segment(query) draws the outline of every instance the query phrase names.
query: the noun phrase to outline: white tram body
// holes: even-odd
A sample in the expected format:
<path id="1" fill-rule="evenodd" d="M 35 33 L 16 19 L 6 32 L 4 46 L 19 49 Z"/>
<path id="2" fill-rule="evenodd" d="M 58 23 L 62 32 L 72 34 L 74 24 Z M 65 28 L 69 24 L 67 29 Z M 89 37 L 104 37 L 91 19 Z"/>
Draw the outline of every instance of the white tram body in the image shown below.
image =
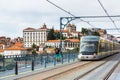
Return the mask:
<path id="1" fill-rule="evenodd" d="M 78 60 L 96 60 L 100 59 L 104 57 L 107 57 L 108 56 L 116 53 L 119 52 L 119 48 L 120 44 L 116 42 L 111 41 L 100 37 L 101 36 L 84 36 L 81 38 L 80 45 L 80 50 L 78 56 Z"/>

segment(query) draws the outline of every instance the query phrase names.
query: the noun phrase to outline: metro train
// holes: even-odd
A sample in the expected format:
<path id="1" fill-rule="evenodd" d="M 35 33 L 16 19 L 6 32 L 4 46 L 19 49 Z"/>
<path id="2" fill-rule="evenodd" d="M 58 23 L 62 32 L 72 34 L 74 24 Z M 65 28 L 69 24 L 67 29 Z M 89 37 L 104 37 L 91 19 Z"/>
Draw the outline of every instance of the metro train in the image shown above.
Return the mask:
<path id="1" fill-rule="evenodd" d="M 100 59 L 108 56 L 119 52 L 120 44 L 114 41 L 111 41 L 107 39 L 105 39 L 99 36 L 83 36 L 82 38 L 81 36 L 80 46 L 80 50 L 78 56 L 78 60 L 99 60 Z"/>

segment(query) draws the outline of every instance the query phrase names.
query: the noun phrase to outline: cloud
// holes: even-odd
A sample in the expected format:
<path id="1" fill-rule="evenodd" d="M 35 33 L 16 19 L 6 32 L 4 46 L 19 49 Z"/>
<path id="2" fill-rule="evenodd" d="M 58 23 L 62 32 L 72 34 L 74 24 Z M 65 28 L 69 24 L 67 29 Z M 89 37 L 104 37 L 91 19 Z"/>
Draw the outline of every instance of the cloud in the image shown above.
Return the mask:
<path id="1" fill-rule="evenodd" d="M 12 36 L 14 35 L 14 37 L 22 36 L 22 33 L 23 29 L 24 29 L 31 26 L 31 27 L 38 28 L 42 26 L 44 22 L 45 23 L 46 23 L 48 27 L 52 27 L 53 26 L 57 29 L 59 29 L 59 24 L 60 26 L 59 19 L 60 17 L 69 16 L 71 16 L 70 15 L 57 8 L 56 7 L 49 3 L 45 0 L 0 0 L 0 33 L 1 35 Z M 92 16 L 106 15 L 103 10 L 100 6 L 97 0 L 49 0 L 53 2 L 64 9 L 70 12 L 76 16 L 87 16 L 94 15 Z M 120 1 L 116 0 L 101 0 L 101 1 L 110 15 L 116 15 L 120 13 L 120 4 L 119 6 Z M 109 21 L 109 19 L 98 19 L 100 20 L 92 19 L 83 19 L 87 21 L 92 21 L 90 23 L 97 27 L 104 28 L 115 28 L 113 24 L 109 22 L 93 22 L 96 21 Z M 75 20 L 75 21 L 70 22 L 76 24 L 77 26 L 78 32 L 81 28 L 82 27 L 92 27 L 87 24 L 83 22 L 79 22 L 79 20 Z M 119 18 L 112 18 L 115 20 L 119 20 Z M 116 22 L 117 26 L 120 26 L 118 22 L 120 21 Z M 113 31 L 109 31 L 110 34 Z M 116 33 L 118 33 L 117 30 Z"/>

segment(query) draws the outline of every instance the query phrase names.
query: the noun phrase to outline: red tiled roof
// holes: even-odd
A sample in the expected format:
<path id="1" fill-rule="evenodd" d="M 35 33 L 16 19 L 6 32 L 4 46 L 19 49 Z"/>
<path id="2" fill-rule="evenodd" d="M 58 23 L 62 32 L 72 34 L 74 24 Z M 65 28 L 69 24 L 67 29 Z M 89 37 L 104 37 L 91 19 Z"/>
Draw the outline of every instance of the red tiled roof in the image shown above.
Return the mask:
<path id="1" fill-rule="evenodd" d="M 4 44 L 0 44 L 0 46 L 4 46 Z"/>
<path id="2" fill-rule="evenodd" d="M 4 50 L 2 49 L 0 49 L 0 52 L 4 52 Z"/>
<path id="3" fill-rule="evenodd" d="M 49 40 L 46 42 L 60 42 L 60 40 Z"/>
<path id="4" fill-rule="evenodd" d="M 15 44 L 14 46 L 23 47 L 23 43 L 18 42 L 16 43 Z"/>
<path id="5" fill-rule="evenodd" d="M 9 47 L 4 50 L 24 50 L 26 49 L 21 47 L 15 46 L 11 46 L 13 47 Z"/>
<path id="6" fill-rule="evenodd" d="M 36 29 L 29 27 L 25 29 L 23 30 L 36 30 Z"/>
<path id="7" fill-rule="evenodd" d="M 80 42 L 80 40 L 78 39 L 67 39 L 65 40 L 70 40 L 72 42 Z"/>
<path id="8" fill-rule="evenodd" d="M 60 30 L 54 30 L 54 32 L 60 32 Z M 63 30 L 63 32 L 67 32 L 66 33 L 70 31 L 66 30 Z"/>

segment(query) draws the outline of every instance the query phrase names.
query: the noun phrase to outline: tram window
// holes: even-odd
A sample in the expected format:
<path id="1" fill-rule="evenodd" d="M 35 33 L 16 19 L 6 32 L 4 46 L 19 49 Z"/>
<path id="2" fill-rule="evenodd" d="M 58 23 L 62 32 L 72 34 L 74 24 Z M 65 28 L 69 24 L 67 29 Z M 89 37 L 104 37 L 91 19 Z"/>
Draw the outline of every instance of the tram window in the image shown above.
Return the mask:
<path id="1" fill-rule="evenodd" d="M 109 43 L 105 44 L 108 45 L 106 47 L 106 51 L 109 51 L 110 49 L 110 44 Z"/>
<path id="2" fill-rule="evenodd" d="M 102 42 L 100 44 L 100 52 L 104 52 L 105 50 L 105 44 L 106 43 Z"/>

